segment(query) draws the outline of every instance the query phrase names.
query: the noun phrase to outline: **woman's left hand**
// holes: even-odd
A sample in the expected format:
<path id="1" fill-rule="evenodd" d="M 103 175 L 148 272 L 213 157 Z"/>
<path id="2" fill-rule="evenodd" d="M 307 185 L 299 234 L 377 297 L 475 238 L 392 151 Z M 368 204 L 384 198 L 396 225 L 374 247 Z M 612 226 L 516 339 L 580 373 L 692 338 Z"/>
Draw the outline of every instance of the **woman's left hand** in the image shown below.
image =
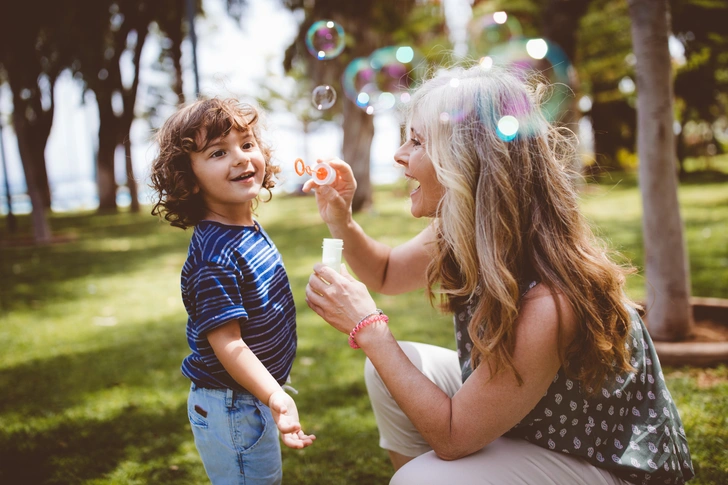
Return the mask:
<path id="1" fill-rule="evenodd" d="M 310 276 L 306 291 L 306 301 L 308 306 L 332 326 L 343 333 L 349 334 L 359 321 L 366 316 L 377 311 L 376 306 L 365 285 L 352 277 L 342 263 L 341 268 L 341 274 L 318 262 L 314 267 L 314 273 Z"/>

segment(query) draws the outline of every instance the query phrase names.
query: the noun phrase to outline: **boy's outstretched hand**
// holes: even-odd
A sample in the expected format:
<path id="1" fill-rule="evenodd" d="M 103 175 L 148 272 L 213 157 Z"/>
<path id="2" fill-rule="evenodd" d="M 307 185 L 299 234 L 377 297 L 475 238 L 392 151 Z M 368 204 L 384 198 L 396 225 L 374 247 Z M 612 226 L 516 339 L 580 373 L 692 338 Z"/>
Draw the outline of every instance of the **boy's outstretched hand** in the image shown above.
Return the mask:
<path id="1" fill-rule="evenodd" d="M 304 448 L 312 444 L 316 438 L 315 435 L 306 435 L 301 428 L 297 408 L 293 398 L 282 390 L 277 390 L 269 398 L 268 405 L 272 412 L 273 418 L 281 434 L 281 438 L 284 444 L 289 448 L 298 449 Z"/>

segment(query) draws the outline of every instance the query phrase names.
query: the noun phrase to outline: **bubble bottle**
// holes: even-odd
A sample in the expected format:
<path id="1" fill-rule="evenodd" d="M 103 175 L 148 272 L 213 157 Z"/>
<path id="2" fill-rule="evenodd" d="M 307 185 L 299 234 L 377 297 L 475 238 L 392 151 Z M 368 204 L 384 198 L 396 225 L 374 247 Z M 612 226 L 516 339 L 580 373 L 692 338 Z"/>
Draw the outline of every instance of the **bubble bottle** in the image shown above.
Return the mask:
<path id="1" fill-rule="evenodd" d="M 341 259 L 343 248 L 343 239 L 324 238 L 323 241 L 322 263 L 331 268 L 339 274 L 341 267 Z"/>
<path id="2" fill-rule="evenodd" d="M 317 185 L 331 185 L 336 179 L 336 170 L 328 164 L 321 162 L 318 163 L 312 167 L 306 166 L 304 162 L 301 158 L 296 158 L 294 167 L 296 172 L 301 177 L 304 173 L 309 174 Z"/>

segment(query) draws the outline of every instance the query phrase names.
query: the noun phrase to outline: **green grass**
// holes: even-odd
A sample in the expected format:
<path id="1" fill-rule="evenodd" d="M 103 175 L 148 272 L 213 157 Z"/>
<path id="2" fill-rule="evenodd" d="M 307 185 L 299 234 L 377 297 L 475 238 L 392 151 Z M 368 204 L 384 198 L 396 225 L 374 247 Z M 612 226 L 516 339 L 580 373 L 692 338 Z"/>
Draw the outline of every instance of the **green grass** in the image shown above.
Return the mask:
<path id="1" fill-rule="evenodd" d="M 178 370 L 187 349 L 184 333 L 185 315 L 179 294 L 179 272 L 185 256 L 190 232 L 168 227 L 147 214 L 98 215 L 85 213 L 53 215 L 53 232 L 71 241 L 40 248 L 7 243 L 20 237 L 0 236 L 0 339 L 0 484 L 197 484 L 206 482 L 185 414 L 188 383 Z M 363 355 L 348 348 L 345 336 L 333 330 L 305 306 L 303 291 L 313 263 L 320 258 L 321 239 L 328 235 L 311 197 L 277 197 L 259 209 L 260 219 L 284 255 L 298 309 L 299 350 L 292 376 L 304 427 L 318 436 L 315 445 L 304 450 L 283 450 L 285 483 L 385 485 L 392 471 L 385 453 L 378 448 L 378 436 L 362 379 Z M 666 369 L 666 376 L 682 414 L 698 473 L 695 484 L 728 484 L 728 367 L 713 369 Z M 709 180 L 683 184 L 680 195 L 691 262 L 693 295 L 728 298 L 728 184 Z M 612 175 L 612 179 L 584 190 L 583 207 L 603 237 L 640 268 L 643 263 L 639 195 L 633 177 Z M 453 348 L 451 320 L 429 307 L 421 291 L 395 297 L 376 296 L 379 307 L 386 308 L 397 338 L 422 340 Z M 370 234 L 389 244 L 401 243 L 424 227 L 425 222 L 411 218 L 401 187 L 378 188 L 374 211 L 357 217 Z M 636 299 L 644 298 L 644 279 L 638 275 L 629 281 L 628 292 Z M 29 218 L 20 217 L 21 236 L 29 233 Z"/>

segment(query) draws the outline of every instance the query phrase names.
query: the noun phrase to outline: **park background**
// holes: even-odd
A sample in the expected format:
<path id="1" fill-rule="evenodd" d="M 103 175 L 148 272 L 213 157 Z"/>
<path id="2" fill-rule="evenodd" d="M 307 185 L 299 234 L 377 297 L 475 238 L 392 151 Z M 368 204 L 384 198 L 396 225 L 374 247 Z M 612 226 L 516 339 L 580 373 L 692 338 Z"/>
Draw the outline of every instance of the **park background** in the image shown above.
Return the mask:
<path id="1" fill-rule="evenodd" d="M 480 1 L 327 2 L 318 0 L 76 1 L 0 5 L 0 122 L 3 144 L 0 235 L 0 333 L 5 349 L 0 357 L 0 483 L 205 483 L 205 478 L 185 417 L 186 382 L 178 370 L 186 349 L 178 278 L 190 233 L 166 226 L 149 215 L 148 167 L 155 153 L 151 134 L 181 101 L 204 95 L 231 96 L 262 105 L 268 113 L 265 131 L 285 172 L 271 203 L 261 204 L 258 216 L 280 249 L 289 272 L 299 315 L 299 352 L 292 376 L 304 427 L 320 437 L 311 449 L 284 452 L 284 483 L 387 483 L 391 467 L 380 449 L 362 378 L 363 357 L 305 306 L 302 291 L 327 231 L 318 217 L 314 201 L 297 193 L 303 178 L 293 173 L 293 159 L 342 156 L 354 165 L 367 190 L 358 195 L 356 219 L 373 235 L 390 244 L 402 243 L 426 224 L 409 217 L 406 185 L 391 158 L 401 139 L 399 107 L 375 102 L 389 78 L 366 87 L 357 84 L 365 71 L 347 79 L 346 68 L 363 57 L 371 69 L 375 51 L 386 54 L 410 46 L 417 58 L 402 63 L 412 74 L 471 59 L 487 68 L 489 62 L 517 63 L 569 88 L 553 92 L 550 116 L 577 131 L 582 142 L 582 206 L 600 235 L 641 270 L 628 284 L 629 295 L 644 301 L 651 286 L 645 276 L 643 205 L 637 148 L 637 82 L 629 6 L 618 0 Z M 676 197 L 680 205 L 692 295 L 723 301 L 728 295 L 728 121 L 726 117 L 728 8 L 722 1 L 669 1 L 672 28 L 667 40 L 675 97 L 671 109 L 675 159 L 666 158 L 664 173 L 678 172 Z M 728 371 L 724 365 L 668 367 L 665 373 L 684 420 L 698 474 L 695 484 L 728 484 Z M 453 346 L 451 320 L 428 305 L 421 291 L 394 298 L 374 295 L 391 317 L 396 337 Z M 314 22 L 333 18 L 344 27 L 344 50 L 337 56 L 318 58 L 306 49 L 306 33 Z M 322 83 L 332 85 L 339 96 L 333 106 L 319 111 L 312 106 L 311 92 Z M 527 40 L 546 40 L 550 54 L 536 60 L 524 48 Z M 369 93 L 372 103 L 364 103 L 344 87 L 349 80 Z M 400 96 L 419 79 L 413 74 L 396 94 Z M 194 51 L 188 14 L 195 11 Z"/>

